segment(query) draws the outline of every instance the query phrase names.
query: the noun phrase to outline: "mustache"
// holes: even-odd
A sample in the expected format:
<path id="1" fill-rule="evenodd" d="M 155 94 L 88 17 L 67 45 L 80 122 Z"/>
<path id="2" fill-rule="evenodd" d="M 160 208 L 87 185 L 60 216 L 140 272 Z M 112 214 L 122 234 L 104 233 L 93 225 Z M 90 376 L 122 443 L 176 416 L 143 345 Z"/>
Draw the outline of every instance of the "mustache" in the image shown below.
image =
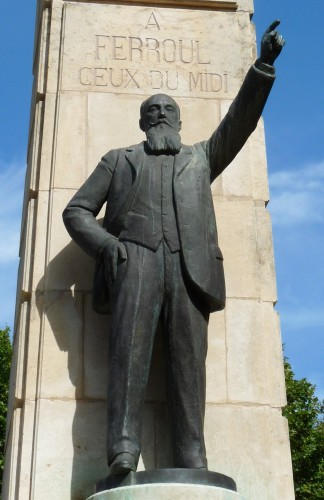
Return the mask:
<path id="1" fill-rule="evenodd" d="M 171 129 L 172 127 L 169 122 L 165 119 L 161 119 L 159 120 L 155 123 L 149 123 L 150 127 L 150 128 L 154 128 L 158 126 L 159 125 L 164 124 L 170 127 Z"/>

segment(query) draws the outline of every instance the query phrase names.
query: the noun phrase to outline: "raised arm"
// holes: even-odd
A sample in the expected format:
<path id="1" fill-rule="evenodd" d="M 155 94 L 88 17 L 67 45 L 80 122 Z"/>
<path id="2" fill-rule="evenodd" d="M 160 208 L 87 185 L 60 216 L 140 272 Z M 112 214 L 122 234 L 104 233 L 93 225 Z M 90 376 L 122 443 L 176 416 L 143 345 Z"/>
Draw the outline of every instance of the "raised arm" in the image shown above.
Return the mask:
<path id="1" fill-rule="evenodd" d="M 251 134 L 255 129 L 259 120 L 271 89 L 275 78 L 275 71 L 273 64 L 276 59 L 279 55 L 285 43 L 284 39 L 275 29 L 281 21 L 277 20 L 271 24 L 262 37 L 260 57 L 249 70 L 238 94 L 231 105 L 226 115 L 207 143 L 207 151 L 211 172 L 211 183 L 229 165 L 241 149 Z"/>

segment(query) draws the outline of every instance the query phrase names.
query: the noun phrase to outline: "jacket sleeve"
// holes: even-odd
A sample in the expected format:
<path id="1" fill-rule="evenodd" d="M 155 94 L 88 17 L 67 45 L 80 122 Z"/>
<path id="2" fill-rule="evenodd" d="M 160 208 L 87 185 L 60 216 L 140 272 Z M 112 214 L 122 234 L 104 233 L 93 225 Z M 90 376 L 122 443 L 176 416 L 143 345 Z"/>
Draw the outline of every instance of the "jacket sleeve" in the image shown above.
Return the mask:
<path id="1" fill-rule="evenodd" d="M 211 171 L 211 183 L 229 165 L 241 149 L 251 134 L 255 129 L 259 120 L 275 79 L 275 70 L 273 66 L 266 65 L 257 60 L 248 72 L 240 89 L 238 94 L 232 103 L 226 115 L 216 130 L 206 144 L 206 151 Z"/>
<path id="2" fill-rule="evenodd" d="M 117 161 L 118 155 L 118 151 L 112 151 L 105 155 L 102 159 L 94 171 L 69 202 L 63 213 L 63 220 L 66 228 L 72 239 L 88 254 L 94 258 L 99 258 L 101 250 L 109 239 L 117 239 L 105 230 L 96 219 L 96 217 L 106 201 L 111 181 Z"/>

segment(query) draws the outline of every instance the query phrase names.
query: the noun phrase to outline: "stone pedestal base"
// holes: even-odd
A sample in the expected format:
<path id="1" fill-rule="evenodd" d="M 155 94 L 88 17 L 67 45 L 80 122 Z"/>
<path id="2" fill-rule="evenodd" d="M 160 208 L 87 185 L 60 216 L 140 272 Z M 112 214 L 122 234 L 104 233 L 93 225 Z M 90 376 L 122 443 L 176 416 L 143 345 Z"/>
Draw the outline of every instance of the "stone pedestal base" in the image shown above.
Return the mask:
<path id="1" fill-rule="evenodd" d="M 189 484 L 149 484 L 145 485 L 127 486 L 97 493 L 87 500 L 174 500 L 245 500 L 239 494 L 233 491 L 222 488 L 210 486 Z"/>
<path id="2" fill-rule="evenodd" d="M 97 484 L 97 492 L 87 500 L 153 500 L 204 500 L 208 499 L 213 500 L 242 500 L 242 497 L 236 493 L 236 485 L 233 479 L 225 475 L 215 472 L 205 470 L 183 469 L 177 469 L 160 469 L 131 473 L 125 476 L 109 476 Z"/>

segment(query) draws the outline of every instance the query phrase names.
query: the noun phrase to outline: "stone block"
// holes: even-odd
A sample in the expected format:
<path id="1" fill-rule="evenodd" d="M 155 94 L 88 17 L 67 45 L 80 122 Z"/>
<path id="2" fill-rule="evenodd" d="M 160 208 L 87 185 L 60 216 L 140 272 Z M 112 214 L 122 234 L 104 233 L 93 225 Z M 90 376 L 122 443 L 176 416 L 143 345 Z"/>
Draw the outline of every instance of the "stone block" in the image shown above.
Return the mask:
<path id="1" fill-rule="evenodd" d="M 254 202 L 248 199 L 224 199 L 216 198 L 214 202 L 219 238 L 219 243 L 224 255 L 224 262 L 227 297 L 258 298 L 265 301 L 276 302 L 276 285 L 274 269 L 274 261 L 272 243 L 272 233 L 269 215 L 264 206 L 264 202 Z"/>
<path id="2" fill-rule="evenodd" d="M 276 281 L 274 259 L 273 247 L 272 230 L 270 216 L 264 205 L 256 205 L 255 215 L 256 213 L 256 222 L 257 240 L 256 238 L 259 269 L 260 285 L 260 295 L 262 300 L 276 302 L 277 298 Z"/>
<path id="3" fill-rule="evenodd" d="M 294 494 L 291 481 L 287 481 L 282 497 L 277 495 L 277 482 L 291 474 L 291 468 L 289 464 L 289 450 L 282 448 L 282 438 L 286 428 L 285 420 L 278 409 L 272 409 L 266 406 L 214 405 L 208 404 L 206 408 L 205 431 L 209 469 L 225 474 L 233 478 L 237 485 L 237 491 L 244 498 L 251 500 L 272 500 L 276 498 L 283 498 L 287 500 L 294 500 Z M 281 450 L 285 455 L 281 463 L 282 468 L 278 468 L 276 450 Z M 288 442 L 286 435 L 284 442 Z"/>
<path id="4" fill-rule="evenodd" d="M 85 165 L 86 159 L 86 127 L 87 123 L 86 119 L 87 103 L 85 94 L 79 94 L 61 93 L 58 100 L 57 107 L 56 127 L 57 127 L 55 146 L 56 148 L 54 159 L 54 173 L 53 188 L 77 189 L 82 185 L 86 178 L 86 169 Z"/>
<path id="5" fill-rule="evenodd" d="M 206 401 L 212 403 L 221 403 L 227 401 L 227 378 L 226 374 L 227 356 L 227 352 L 225 332 L 225 316 L 224 311 L 211 314 L 210 319 L 208 333 L 208 348 L 206 364 Z"/>
<path id="6" fill-rule="evenodd" d="M 39 282 L 38 288 L 42 288 L 41 285 L 44 280 L 46 289 L 61 290 L 67 290 L 71 289 L 89 291 L 92 287 L 94 267 L 94 260 L 87 256 L 85 252 L 78 247 L 71 239 L 65 228 L 62 218 L 62 212 L 74 194 L 74 190 L 64 189 L 59 189 L 51 191 L 50 204 L 50 221 L 51 231 L 48 236 L 48 254 L 45 275 L 43 274 L 44 279 Z"/>
<path id="7" fill-rule="evenodd" d="M 256 239 L 255 206 L 253 200 L 234 200 L 228 201 L 215 200 L 214 204 L 216 214 L 219 238 L 219 244 L 223 252 L 227 297 L 260 298 L 259 268 Z"/>
<path id="8" fill-rule="evenodd" d="M 262 116 L 257 127 L 247 144 L 249 149 L 250 163 L 252 182 L 252 190 L 254 199 L 262 200 L 266 203 L 269 199 L 269 191 L 267 171 L 267 162 L 265 152 L 265 145 L 264 124 Z"/>
<path id="9" fill-rule="evenodd" d="M 39 296 L 37 305 L 42 308 L 43 312 L 41 338 L 41 363 L 42 367 L 39 392 L 41 398 L 76 399 L 81 398 L 83 391 L 83 302 L 81 292 L 64 291 L 57 290 L 53 291 L 46 291 L 43 297 Z"/>
<path id="10" fill-rule="evenodd" d="M 93 493 L 96 482 L 106 476 L 108 471 L 106 463 L 106 404 L 101 402 L 79 401 L 52 399 L 42 399 L 36 403 L 29 401 L 25 404 L 23 418 L 18 421 L 19 412 L 14 415 L 14 423 L 17 429 L 16 440 L 23 439 L 20 459 L 7 457 L 14 463 L 20 463 L 21 467 L 16 468 L 19 476 L 21 498 L 28 498 L 32 490 L 32 498 L 44 498 L 52 500 L 59 498 L 70 498 L 74 500 L 86 498 Z M 158 438 L 158 427 L 161 431 L 161 423 L 165 416 L 165 412 L 161 406 L 147 403 L 144 407 L 143 418 L 142 454 L 139 465 L 138 470 L 152 469 L 160 464 L 165 464 L 166 452 L 165 439 L 168 443 L 169 438 L 160 433 Z M 7 471 L 6 484 L 6 489 L 14 492 L 16 487 L 13 477 Z M 156 453 L 156 443 L 163 443 L 162 449 L 163 457 Z M 34 461 L 33 473 L 31 476 L 31 465 Z M 33 434 L 33 426 L 36 421 L 35 434 Z M 18 448 L 17 444 L 12 447 L 17 452 Z M 5 498 L 14 498 L 14 494 Z M 10 467 L 13 473 L 15 468 Z"/>
<path id="11" fill-rule="evenodd" d="M 21 406 L 22 402 L 26 399 L 34 400 L 37 392 L 37 379 L 39 352 L 40 324 L 40 313 L 37 311 L 35 294 L 32 293 L 28 301 L 25 301 L 16 307 L 17 316 L 15 328 L 13 348 L 13 354 L 10 383 L 10 388 L 8 406 L 8 419 L 10 419 L 14 409 Z"/>
<path id="12" fill-rule="evenodd" d="M 222 189 L 224 197 L 230 197 L 234 196 L 252 198 L 259 200 L 268 201 L 269 197 L 266 160 L 264 153 L 265 146 L 264 141 L 264 130 L 262 118 L 256 129 L 242 149 L 228 167 L 224 171 L 221 176 L 222 180 Z M 221 117 L 224 118 L 232 101 L 221 101 Z"/>
<path id="13" fill-rule="evenodd" d="M 64 5 L 64 17 L 63 30 L 64 48 L 62 62 L 61 90 L 118 94 L 146 95 L 162 92 L 177 96 L 213 98 L 232 98 L 239 88 L 242 78 L 241 67 L 247 68 L 252 56 L 254 38 L 251 42 L 251 29 L 249 12 L 241 11 L 231 15 L 221 11 L 160 8 L 148 6 L 93 4 L 82 5 L 70 3 Z M 122 28 L 119 19 L 123 19 Z M 186 27 L 184 32 L 182 26 Z"/>
<path id="14" fill-rule="evenodd" d="M 41 143 L 44 111 L 45 106 L 44 101 L 36 102 L 33 117 L 33 121 L 31 127 L 29 144 L 28 149 L 28 163 L 25 183 L 26 187 L 24 205 L 28 202 L 30 194 L 28 187 L 35 192 L 38 190 L 39 174 L 39 169 L 40 149 Z"/>
<path id="15" fill-rule="evenodd" d="M 2 499 L 26 498 L 30 498 L 30 482 L 32 465 L 32 451 L 35 410 L 34 402 L 25 404 L 22 408 L 15 409 L 14 413 L 8 441 L 7 440 L 5 463 L 6 465 L 3 480 Z"/>
<path id="16" fill-rule="evenodd" d="M 273 448 L 273 455 L 276 466 L 279 473 L 274 484 L 274 498 L 290 499 L 294 500 L 293 490 L 294 492 L 293 473 L 291 459 L 290 445 L 289 436 L 288 421 L 279 414 L 273 414 L 273 417 L 270 421 L 271 435 L 277 437 L 276 445 Z"/>
<path id="17" fill-rule="evenodd" d="M 236 3 L 238 3 L 238 9 L 241 10 L 247 11 L 253 14 L 254 10 L 254 4 L 253 0 L 240 0 Z"/>
<path id="18" fill-rule="evenodd" d="M 285 380 L 282 336 L 281 338 L 280 318 L 278 312 L 274 310 L 269 309 L 269 313 L 274 316 L 273 318 L 274 324 L 272 335 L 268 337 L 272 345 L 271 346 L 268 353 L 272 352 L 272 359 L 270 353 L 269 356 L 269 373 L 271 373 L 271 385 L 273 393 L 277 395 L 281 407 L 285 407 L 287 404 Z M 272 400 L 275 401 L 277 397 L 272 397 Z"/>
<path id="19" fill-rule="evenodd" d="M 44 104 L 43 111 L 42 126 L 39 131 L 41 135 L 41 150 L 37 153 L 39 154 L 38 163 L 38 188 L 40 191 L 49 190 L 51 186 L 53 165 L 53 141 L 55 140 L 56 130 L 56 119 L 57 115 L 56 111 L 57 99 L 57 95 L 47 92 Z"/>
<path id="20" fill-rule="evenodd" d="M 39 28 L 38 37 L 37 41 L 38 49 L 35 53 L 34 67 L 35 81 L 34 80 L 35 91 L 40 94 L 45 94 L 46 90 L 46 78 L 48 57 L 48 53 L 47 48 L 50 26 L 50 14 L 49 9 L 43 9 L 41 13 L 41 20 Z"/>
<path id="21" fill-rule="evenodd" d="M 107 472 L 105 457 L 105 418 L 106 412 L 104 403 L 75 401 L 49 400 L 42 400 L 39 404 L 36 434 L 37 438 L 34 455 L 33 498 L 38 499 L 45 498 L 49 500 L 56 500 L 60 498 L 70 498 L 74 500 L 88 497 L 94 490 L 94 486 L 96 482 L 106 476 Z"/>
<path id="22" fill-rule="evenodd" d="M 60 0 L 52 0 L 50 8 L 50 18 L 51 20 L 49 36 L 49 42 L 48 44 L 50 48 L 48 56 L 47 67 L 47 94 L 50 93 L 56 94 L 58 87 L 58 76 L 61 72 L 62 56 L 61 48 L 62 36 L 62 29 L 63 13 L 64 3 Z M 76 30 L 77 26 L 73 29 Z"/>
<path id="23" fill-rule="evenodd" d="M 249 149 L 248 144 L 246 144 L 229 166 L 225 169 L 221 175 L 222 189 L 222 194 L 226 197 L 236 196 L 237 197 L 252 198 L 251 174 L 250 167 Z"/>
<path id="24" fill-rule="evenodd" d="M 20 432 L 19 432 L 21 416 L 21 409 L 19 408 L 15 410 L 10 418 L 10 426 L 7 418 L 7 434 L 5 452 L 5 463 L 6 465 L 2 479 L 2 498 L 7 499 L 15 498 L 15 493 L 17 477 L 17 468 L 18 456 L 20 452 L 19 447 Z"/>
<path id="25" fill-rule="evenodd" d="M 77 398 L 82 395 L 83 387 L 83 330 L 82 321 L 83 315 L 81 294 L 77 292 L 48 291 L 44 293 L 32 294 L 30 302 L 22 304 L 14 348 L 14 368 L 17 372 L 16 377 L 12 379 L 14 399 L 10 403 L 10 407 L 15 407 L 25 400 L 34 401 L 39 397 L 50 398 Z M 39 371 L 39 362 L 41 367 Z"/>
<path id="26" fill-rule="evenodd" d="M 26 321 L 25 340 L 25 344 L 23 347 L 23 362 L 24 362 L 21 381 L 21 393 L 22 401 L 33 401 L 37 398 L 39 387 L 39 359 L 40 349 L 41 327 L 41 316 L 42 312 L 39 308 L 39 303 L 36 294 L 32 293 L 30 301 L 27 308 L 22 310 L 25 316 L 24 320 Z"/>
<path id="27" fill-rule="evenodd" d="M 23 293 L 30 293 L 32 288 L 32 279 L 34 263 L 33 263 L 35 231 L 36 213 L 36 200 L 31 198 L 25 206 L 24 216 L 24 220 L 22 225 L 21 238 L 20 253 L 19 251 L 20 258 L 17 287 L 18 291 L 17 298 L 17 302 L 23 301 Z"/>
<path id="28" fill-rule="evenodd" d="M 26 241 L 26 245 L 33 245 L 33 263 L 31 287 L 32 291 L 44 289 L 45 283 L 44 277 L 46 265 L 46 250 L 48 238 L 48 223 L 49 201 L 49 191 L 38 191 L 37 208 L 34 212 L 33 217 L 33 234 L 30 234 L 31 241 Z M 28 261 L 24 265 L 28 266 Z"/>
<path id="29" fill-rule="evenodd" d="M 24 302 L 20 307 L 14 338 L 13 347 L 13 352 L 10 377 L 9 395 L 8 406 L 7 422 L 11 422 L 12 415 L 19 402 L 22 401 L 25 395 L 25 376 L 26 364 L 25 356 L 26 358 L 28 336 L 29 316 L 29 309 L 30 307 L 28 302 Z M 8 429 L 8 423 L 7 425 L 7 431 Z"/>
<path id="30" fill-rule="evenodd" d="M 282 369 L 281 340 L 278 325 L 277 315 L 273 308 L 272 303 L 261 302 L 253 300 L 228 299 L 225 312 L 226 316 L 227 373 L 228 393 L 228 399 L 230 403 L 243 403 L 266 404 L 280 407 L 285 405 L 284 379 Z"/>
<path id="31" fill-rule="evenodd" d="M 181 135 L 183 143 L 191 145 L 192 144 L 209 139 L 212 134 L 220 122 L 221 118 L 220 113 L 220 100 L 216 99 L 212 100 L 193 99 L 185 98 L 180 96 L 176 98 L 176 100 L 180 107 L 182 124 Z"/>
<path id="32" fill-rule="evenodd" d="M 112 149 L 120 147 L 126 147 L 140 142 L 145 139 L 144 133 L 140 130 L 138 122 L 140 117 L 140 106 L 145 97 L 136 95 L 130 100 L 128 95 L 109 94 L 102 92 L 91 92 L 88 96 L 88 117 L 87 140 L 87 175 L 90 175 L 100 160 L 102 156 Z"/>

